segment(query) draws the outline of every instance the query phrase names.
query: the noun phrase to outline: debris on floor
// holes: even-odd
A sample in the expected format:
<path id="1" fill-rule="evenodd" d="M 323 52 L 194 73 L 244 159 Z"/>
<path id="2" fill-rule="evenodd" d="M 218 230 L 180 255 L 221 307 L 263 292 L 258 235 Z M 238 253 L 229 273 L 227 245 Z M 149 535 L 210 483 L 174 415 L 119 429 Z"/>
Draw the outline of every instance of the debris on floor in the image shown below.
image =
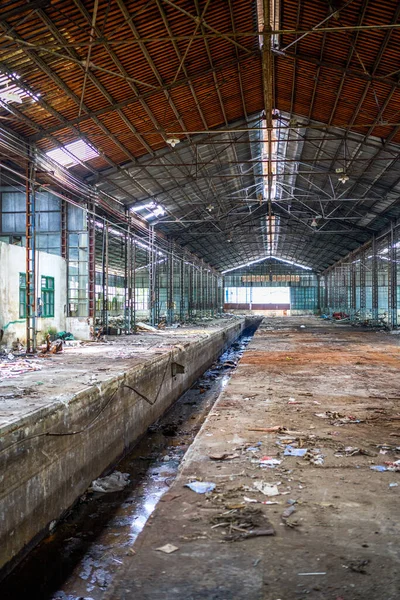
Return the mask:
<path id="1" fill-rule="evenodd" d="M 166 554 L 170 554 L 180 549 L 172 544 L 168 543 L 161 547 L 156 548 L 156 550 L 162 552 Z"/>
<path id="2" fill-rule="evenodd" d="M 136 325 L 136 329 L 139 331 L 153 332 L 157 332 L 158 331 L 157 328 L 154 327 L 146 323 L 142 322 L 137 322 Z"/>
<path id="3" fill-rule="evenodd" d="M 275 535 L 275 530 L 261 509 L 256 508 L 246 507 L 247 508 L 233 509 L 212 517 L 210 522 L 213 524 L 212 529 L 221 528 L 225 541 L 238 541 L 254 537 L 271 536 Z"/>
<path id="4" fill-rule="evenodd" d="M 216 484 L 211 482 L 195 481 L 185 484 L 185 487 L 187 487 L 193 491 L 199 494 L 203 494 L 208 493 L 214 490 L 216 486 Z"/>
<path id="5" fill-rule="evenodd" d="M 257 481 L 253 481 L 253 487 L 254 491 L 257 491 L 262 493 L 262 494 L 270 497 L 279 495 L 279 490 L 277 486 L 278 484 L 272 485 L 260 480 L 255 480 Z"/>
<path id="6" fill-rule="evenodd" d="M 93 481 L 91 485 L 91 490 L 95 492 L 104 493 L 108 493 L 120 491 L 124 489 L 129 483 L 130 479 L 130 475 L 127 473 L 122 473 L 118 471 L 114 471 L 112 474 L 107 476 L 103 478 L 99 478 Z"/>

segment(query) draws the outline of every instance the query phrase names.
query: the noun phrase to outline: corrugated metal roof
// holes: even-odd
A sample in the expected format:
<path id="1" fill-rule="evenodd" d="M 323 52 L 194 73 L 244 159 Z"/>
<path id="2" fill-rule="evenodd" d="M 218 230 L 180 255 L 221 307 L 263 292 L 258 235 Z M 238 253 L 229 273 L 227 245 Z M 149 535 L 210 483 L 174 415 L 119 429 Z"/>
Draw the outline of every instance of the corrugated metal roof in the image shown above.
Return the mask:
<path id="1" fill-rule="evenodd" d="M 259 125 L 264 104 L 256 2 L 245 0 L 152 0 L 100 0 L 92 31 L 94 0 L 14 1 L 2 6 L 0 29 L 5 36 L 0 46 L 0 72 L 4 78 L 17 72 L 23 91 L 23 104 L 0 104 L 0 116 L 8 126 L 46 151 L 82 138 L 99 150 L 100 156 L 72 168 L 75 175 L 94 182 L 128 206 L 153 197 L 168 210 L 157 226 L 222 270 L 263 256 L 267 250 L 268 225 L 265 203 L 258 202 L 264 181 L 259 128 L 246 133 L 241 130 Z M 400 82 L 397 75 L 400 28 L 378 28 L 400 23 L 400 5 L 392 0 L 343 0 L 334 4 L 309 0 L 281 0 L 280 36 L 274 36 L 275 107 L 278 111 L 277 193 L 272 206 L 277 225 L 275 248 L 281 257 L 322 269 L 366 239 L 398 215 L 400 119 Z M 173 149 L 165 141 L 173 135 L 182 141 Z M 344 185 L 339 182 L 338 168 L 350 178 Z M 223 130 L 232 132 L 209 135 L 191 133 Z"/>

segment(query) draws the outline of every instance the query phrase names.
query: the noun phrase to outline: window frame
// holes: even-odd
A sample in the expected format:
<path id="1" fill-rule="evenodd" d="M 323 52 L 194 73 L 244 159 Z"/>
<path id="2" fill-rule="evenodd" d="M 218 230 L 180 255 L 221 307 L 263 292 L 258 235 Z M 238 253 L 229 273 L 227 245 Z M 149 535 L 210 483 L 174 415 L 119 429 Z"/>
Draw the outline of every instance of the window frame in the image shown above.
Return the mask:
<path id="1" fill-rule="evenodd" d="M 41 275 L 41 298 L 42 312 L 41 316 L 44 318 L 54 318 L 55 314 L 55 278 L 51 276 Z M 51 280 L 52 285 L 48 285 Z"/>
<path id="2" fill-rule="evenodd" d="M 26 277 L 26 273 L 19 272 L 19 319 L 26 319 L 27 315 L 27 294 Z M 22 299 L 21 294 L 23 294 L 23 302 Z M 23 310 L 20 309 L 23 307 Z"/>

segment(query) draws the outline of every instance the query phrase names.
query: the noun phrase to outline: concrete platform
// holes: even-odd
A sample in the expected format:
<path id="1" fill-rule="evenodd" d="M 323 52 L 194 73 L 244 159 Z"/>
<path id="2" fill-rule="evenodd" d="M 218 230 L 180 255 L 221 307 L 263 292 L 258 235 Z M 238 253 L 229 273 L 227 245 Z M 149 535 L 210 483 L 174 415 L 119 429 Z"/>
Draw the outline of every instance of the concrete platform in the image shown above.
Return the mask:
<path id="1" fill-rule="evenodd" d="M 181 327 L 174 329 L 170 328 L 154 333 L 141 332 L 136 335 L 108 336 L 107 342 L 84 342 L 77 346 L 65 346 L 64 352 L 56 355 L 49 354 L 26 360 L 22 357 L 16 357 L 14 361 L 6 361 L 8 369 L 0 369 L 0 426 L 17 422 L 25 416 L 39 409 L 58 402 L 68 403 L 75 395 L 93 386 L 101 384 L 134 366 L 142 364 L 175 348 L 204 339 L 235 321 L 235 319 L 216 319 L 203 324 Z M 11 367 L 15 364 L 16 373 L 11 373 Z"/>
<path id="2" fill-rule="evenodd" d="M 30 371 L 1 383 L 0 393 L 3 397 L 0 427 L 0 566 L 3 575 L 40 539 L 53 528 L 60 517 L 88 487 L 90 483 L 126 453 L 147 429 L 208 367 L 242 332 L 246 325 L 245 318 L 221 319 L 207 327 L 186 328 L 116 339 L 113 344 L 102 345 L 90 344 L 83 347 L 68 349 L 62 354 L 36 360 L 43 367 L 38 371 Z"/>
<path id="3" fill-rule="evenodd" d="M 400 553 L 398 512 L 400 489 L 400 473 L 387 470 L 380 473 L 370 467 L 383 466 L 400 458 L 400 381 L 398 336 L 355 329 L 342 325 L 329 325 L 315 318 L 301 319 L 289 318 L 264 323 L 257 332 L 225 390 L 221 395 L 185 458 L 178 477 L 156 509 L 131 552 L 126 566 L 118 574 L 105 596 L 106 600 L 279 600 L 398 600 L 400 585 Z M 184 485 L 194 479 L 216 483 L 215 491 L 205 495 L 196 494 Z M 257 490 L 259 481 L 277 486 L 279 495 L 269 497 Z M 296 450 L 307 449 L 305 457 L 283 455 L 289 442 Z M 273 468 L 260 465 L 263 456 L 282 461 Z M 251 537 L 250 530 L 255 535 L 272 527 L 275 536 Z M 167 544 L 178 548 L 170 554 L 157 550 Z M 278 425 L 281 431 L 261 431 Z"/>

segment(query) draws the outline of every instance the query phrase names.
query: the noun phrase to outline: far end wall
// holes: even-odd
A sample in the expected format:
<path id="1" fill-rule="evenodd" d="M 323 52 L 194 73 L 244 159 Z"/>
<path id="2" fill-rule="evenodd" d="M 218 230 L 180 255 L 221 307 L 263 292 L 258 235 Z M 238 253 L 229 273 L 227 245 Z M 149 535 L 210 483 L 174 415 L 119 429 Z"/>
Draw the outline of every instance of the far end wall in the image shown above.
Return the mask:
<path id="1" fill-rule="evenodd" d="M 246 312 L 270 316 L 280 316 L 314 314 L 318 312 L 320 307 L 319 298 L 318 277 L 310 270 L 301 268 L 274 259 L 270 259 L 262 263 L 231 272 L 225 275 L 224 306 L 225 311 L 236 312 Z"/>

